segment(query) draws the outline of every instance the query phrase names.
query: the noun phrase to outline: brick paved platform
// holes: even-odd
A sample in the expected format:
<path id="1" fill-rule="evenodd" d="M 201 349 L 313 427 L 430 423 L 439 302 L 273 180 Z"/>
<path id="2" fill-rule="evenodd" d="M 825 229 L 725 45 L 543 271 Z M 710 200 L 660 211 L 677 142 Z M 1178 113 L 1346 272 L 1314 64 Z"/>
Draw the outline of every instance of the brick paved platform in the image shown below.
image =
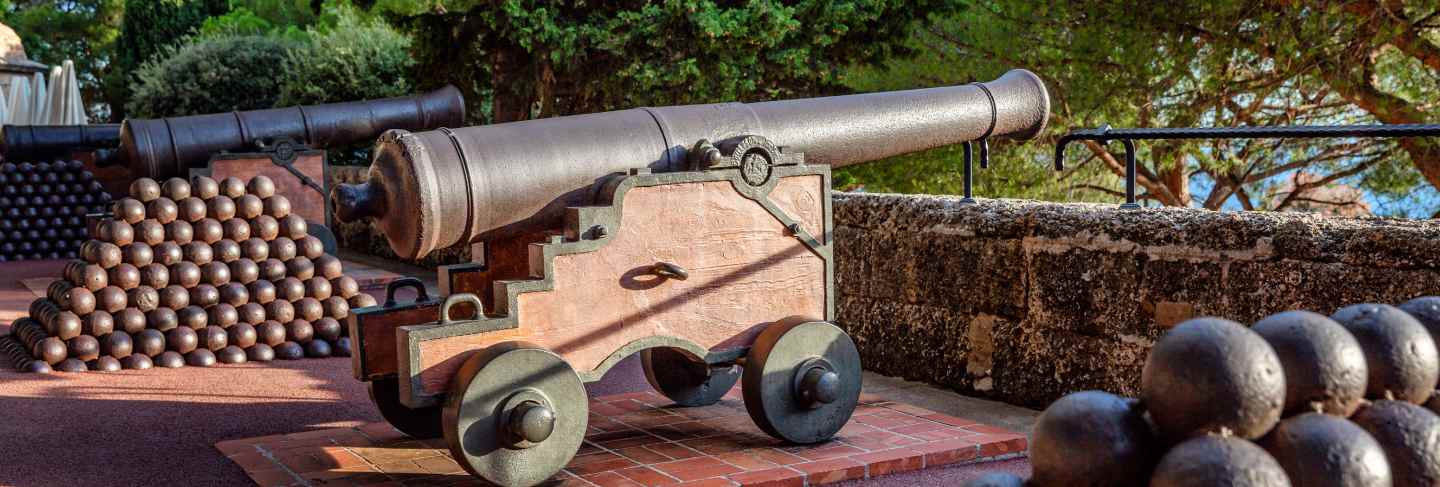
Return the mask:
<path id="1" fill-rule="evenodd" d="M 606 486 L 671 485 L 701 486 L 801 486 L 877 477 L 892 473 L 1021 456 L 1028 446 L 1023 435 L 867 395 L 849 424 L 828 444 L 791 447 L 769 437 L 752 424 L 735 388 L 720 404 L 699 408 L 677 408 L 652 391 L 592 398 L 590 430 L 578 456 L 552 482 L 557 485 Z M 315 485 L 451 485 L 478 484 L 450 456 L 442 439 L 415 441 L 381 422 L 360 426 L 219 442 L 216 447 L 261 486 Z"/>

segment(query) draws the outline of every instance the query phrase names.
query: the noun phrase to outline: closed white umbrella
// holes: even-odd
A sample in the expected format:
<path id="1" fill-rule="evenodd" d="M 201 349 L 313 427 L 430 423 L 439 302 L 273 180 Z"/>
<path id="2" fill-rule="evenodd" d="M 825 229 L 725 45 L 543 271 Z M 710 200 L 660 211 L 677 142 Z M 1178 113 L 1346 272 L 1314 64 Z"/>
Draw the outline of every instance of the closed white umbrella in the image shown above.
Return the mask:
<path id="1" fill-rule="evenodd" d="M 53 70 L 49 88 L 49 99 L 46 107 L 47 123 L 54 125 L 81 125 L 86 123 L 86 119 L 74 67 L 73 61 L 67 60 L 61 65 Z"/>
<path id="2" fill-rule="evenodd" d="M 48 123 L 49 118 L 46 112 L 48 103 L 48 90 L 45 75 L 37 71 L 33 76 L 30 86 L 31 91 L 28 123 L 34 125 L 42 125 Z"/>
<path id="3" fill-rule="evenodd" d="M 0 125 L 6 124 L 10 124 L 10 112 L 8 100 L 10 98 L 0 89 Z"/>
<path id="4" fill-rule="evenodd" d="M 11 82 L 7 95 L 9 118 L 8 123 L 16 125 L 30 125 L 32 106 L 31 92 L 28 78 L 18 77 Z"/>

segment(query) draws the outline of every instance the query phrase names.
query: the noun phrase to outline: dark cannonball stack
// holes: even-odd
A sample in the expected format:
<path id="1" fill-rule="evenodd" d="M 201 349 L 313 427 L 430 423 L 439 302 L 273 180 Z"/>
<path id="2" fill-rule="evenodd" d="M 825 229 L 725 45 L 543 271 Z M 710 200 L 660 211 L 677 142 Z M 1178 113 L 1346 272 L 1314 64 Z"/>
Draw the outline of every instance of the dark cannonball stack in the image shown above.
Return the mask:
<path id="1" fill-rule="evenodd" d="M 56 161 L 49 163 L 34 163 L 28 162 L 0 164 L 0 262 L 26 260 L 75 258 L 78 254 L 80 245 L 87 240 L 85 216 L 89 214 L 105 212 L 110 207 L 111 197 L 80 161 Z"/>
<path id="2" fill-rule="evenodd" d="M 374 304 L 340 269 L 339 260 L 316 249 L 323 248 L 318 239 L 307 234 L 306 222 L 289 214 L 290 204 L 269 179 L 259 175 L 250 181 L 173 178 L 163 182 L 142 178 L 131 184 L 128 196 L 98 207 L 104 213 L 89 240 L 76 245 L 75 259 L 30 307 L 30 317 L 16 322 L 13 344 L 0 343 L 0 352 L 19 368 L 38 372 L 166 368 L 347 355 L 350 349 L 343 324 L 351 308 Z"/>

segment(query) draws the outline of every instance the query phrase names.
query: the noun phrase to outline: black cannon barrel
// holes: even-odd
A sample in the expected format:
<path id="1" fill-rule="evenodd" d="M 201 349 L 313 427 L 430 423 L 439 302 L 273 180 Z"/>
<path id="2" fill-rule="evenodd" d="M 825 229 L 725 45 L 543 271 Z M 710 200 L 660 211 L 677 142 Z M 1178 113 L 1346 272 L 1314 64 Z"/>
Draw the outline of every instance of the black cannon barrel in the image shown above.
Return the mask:
<path id="1" fill-rule="evenodd" d="M 423 130 L 461 126 L 464 122 L 464 101 L 458 89 L 448 86 L 439 90 L 421 95 L 374 100 L 156 119 L 130 119 L 125 121 L 120 132 L 120 145 L 125 159 L 136 177 L 164 178 L 182 175 L 187 168 L 204 164 L 214 153 L 251 147 L 259 140 L 287 137 L 316 148 L 340 146 L 374 139 L 387 129 Z"/>
<path id="2" fill-rule="evenodd" d="M 40 161 L 50 158 L 67 156 L 70 151 L 78 149 L 106 149 L 118 147 L 120 137 L 120 124 L 96 124 L 92 125 L 6 125 L 0 129 L 0 153 L 9 161 Z"/>
<path id="3" fill-rule="evenodd" d="M 1028 140 L 1042 131 L 1049 113 L 1049 98 L 1042 80 L 1027 70 L 1012 70 L 994 81 L 948 87 L 757 103 L 732 103 L 636 109 L 416 133 L 390 131 L 379 140 L 366 184 L 337 186 L 332 192 L 336 217 L 344 222 L 373 216 L 394 250 L 402 257 L 416 258 L 436 249 L 553 225 L 569 205 L 585 204 L 586 188 L 607 174 L 645 166 L 657 172 L 687 170 L 687 152 L 700 140 L 719 142 L 745 135 L 762 135 L 789 152 L 803 152 L 807 163 L 843 166 L 993 136 Z"/>

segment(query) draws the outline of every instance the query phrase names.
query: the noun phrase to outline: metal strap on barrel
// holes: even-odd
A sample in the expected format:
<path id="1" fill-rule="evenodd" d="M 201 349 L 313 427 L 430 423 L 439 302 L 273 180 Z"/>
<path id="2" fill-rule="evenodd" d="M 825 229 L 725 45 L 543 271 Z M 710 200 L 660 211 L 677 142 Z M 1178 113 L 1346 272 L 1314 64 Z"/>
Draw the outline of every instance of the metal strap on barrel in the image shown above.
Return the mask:
<path id="1" fill-rule="evenodd" d="M 464 187 L 467 188 L 464 192 L 467 198 L 465 226 L 464 231 L 459 235 L 469 235 L 474 225 L 474 220 L 475 206 L 474 195 L 470 188 L 475 188 L 472 185 L 470 168 L 468 160 L 459 140 L 456 135 L 451 129 L 444 127 L 436 129 L 446 135 L 451 142 L 455 152 L 459 158 L 461 171 L 464 177 L 465 183 Z"/>
<path id="2" fill-rule="evenodd" d="M 989 102 L 991 115 L 989 125 L 983 135 L 976 139 L 980 146 L 980 166 L 983 170 L 989 167 L 989 154 L 988 137 L 992 135 L 998 123 L 998 109 L 992 92 L 982 82 L 970 83 L 981 90 L 986 96 Z M 961 201 L 961 205 L 972 205 L 976 203 L 973 197 L 972 141 L 965 141 L 963 145 L 963 197 Z"/>

